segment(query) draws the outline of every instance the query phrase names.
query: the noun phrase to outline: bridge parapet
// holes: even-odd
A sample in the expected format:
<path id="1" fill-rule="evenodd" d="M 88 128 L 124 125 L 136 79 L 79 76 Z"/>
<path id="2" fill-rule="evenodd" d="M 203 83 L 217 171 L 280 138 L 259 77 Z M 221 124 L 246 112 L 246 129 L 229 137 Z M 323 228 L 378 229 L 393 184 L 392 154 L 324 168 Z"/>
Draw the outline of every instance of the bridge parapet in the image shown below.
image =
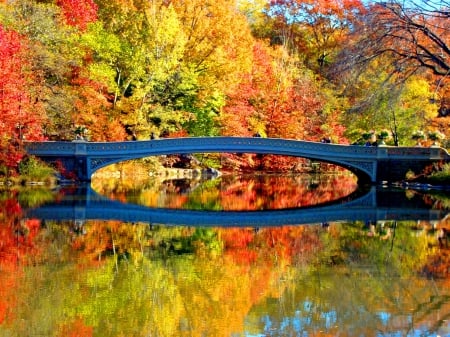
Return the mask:
<path id="1" fill-rule="evenodd" d="M 334 156 L 339 156 L 339 154 L 346 154 L 356 156 L 361 156 L 374 155 L 378 152 L 376 147 L 366 147 L 335 144 L 327 144 L 316 142 L 274 138 L 238 137 L 189 137 L 187 138 L 176 138 L 141 141 L 109 142 L 82 142 L 78 141 L 70 142 L 30 142 L 25 145 L 28 151 L 36 154 L 45 155 L 51 155 L 56 153 L 62 155 L 74 154 L 78 152 L 85 152 L 90 155 L 110 155 L 121 154 L 125 152 L 160 154 L 175 153 L 178 151 L 191 153 L 194 151 L 223 152 L 224 148 L 234 152 L 241 151 L 257 151 L 260 153 L 272 153 L 274 149 L 295 155 L 300 152 L 305 153 L 319 153 L 324 152 Z"/>
<path id="2" fill-rule="evenodd" d="M 408 157 L 411 159 L 418 158 L 422 159 L 427 158 L 433 159 L 434 158 L 439 158 L 445 160 L 449 160 L 450 156 L 446 150 L 442 148 L 438 147 L 380 147 L 380 154 L 385 153 L 387 158 L 399 158 Z M 382 150 L 385 149 L 385 151 Z"/>

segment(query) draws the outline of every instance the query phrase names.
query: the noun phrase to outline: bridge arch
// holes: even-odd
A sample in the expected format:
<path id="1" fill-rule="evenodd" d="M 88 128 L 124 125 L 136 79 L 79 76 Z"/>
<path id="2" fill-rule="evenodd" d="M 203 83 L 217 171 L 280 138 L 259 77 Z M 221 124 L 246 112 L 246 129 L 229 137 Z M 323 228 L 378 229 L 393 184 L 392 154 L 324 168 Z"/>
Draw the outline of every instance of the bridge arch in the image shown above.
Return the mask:
<path id="1" fill-rule="evenodd" d="M 81 180 L 90 180 L 91 175 L 100 168 L 119 162 L 129 160 L 152 156 L 176 154 L 209 153 L 249 153 L 281 155 L 305 158 L 339 165 L 355 173 L 360 180 L 372 182 L 376 178 L 376 148 L 330 144 L 294 140 L 248 137 L 192 137 L 190 138 L 177 138 L 142 141 L 112 142 L 52 142 L 28 143 L 27 151 L 48 161 L 57 158 L 63 162 L 68 169 L 73 169 Z"/>
<path id="2" fill-rule="evenodd" d="M 103 167 L 122 161 L 158 155 L 226 152 L 231 153 L 247 153 L 270 154 L 300 157 L 335 164 L 345 168 L 355 173 L 361 181 L 374 183 L 385 178 L 390 178 L 394 171 L 386 171 L 384 175 L 379 174 L 380 166 L 398 166 L 399 162 L 405 162 L 411 166 L 413 162 L 428 164 L 434 161 L 449 160 L 449 155 L 445 150 L 438 148 L 400 148 L 355 146 L 273 138 L 241 137 L 192 137 L 188 138 L 177 138 L 142 141 L 110 142 L 35 142 L 26 144 L 26 149 L 29 154 L 35 155 L 47 161 L 61 160 L 67 169 L 72 169 L 77 175 L 80 180 L 89 181 L 93 173 Z M 397 175 L 404 177 L 405 172 L 401 172 Z"/>
<path id="3" fill-rule="evenodd" d="M 117 152 L 128 151 L 117 156 L 105 153 L 100 155 L 98 146 L 95 146 L 97 154 L 92 156 L 90 165 L 92 174 L 99 169 L 119 162 L 153 156 L 177 154 L 216 153 L 244 153 L 267 154 L 297 157 L 334 164 L 353 172 L 358 178 L 364 181 L 371 181 L 374 174 L 374 167 L 376 163 L 376 148 L 351 147 L 341 145 L 299 141 L 278 139 L 255 138 L 216 137 L 212 138 L 181 138 L 117 143 L 113 147 L 110 142 L 104 146 L 100 146 L 108 152 L 114 148 Z M 354 154 L 363 153 L 363 158 L 356 159 Z M 345 156 L 342 150 L 351 150 Z M 336 152 L 341 153 L 336 156 Z"/>

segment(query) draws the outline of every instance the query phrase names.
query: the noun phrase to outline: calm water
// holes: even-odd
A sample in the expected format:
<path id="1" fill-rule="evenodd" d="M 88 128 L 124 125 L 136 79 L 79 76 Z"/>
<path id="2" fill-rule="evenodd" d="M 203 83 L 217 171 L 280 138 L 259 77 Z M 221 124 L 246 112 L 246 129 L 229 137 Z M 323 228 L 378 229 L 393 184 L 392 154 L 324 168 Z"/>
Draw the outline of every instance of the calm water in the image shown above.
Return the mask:
<path id="1" fill-rule="evenodd" d="M 450 228 L 450 195 L 443 192 L 377 189 L 360 190 L 350 176 L 267 176 L 223 177 L 212 181 L 158 180 L 134 182 L 114 180 L 94 181 L 92 186 L 62 188 L 53 192 L 40 188 L 0 191 L 0 336 L 253 336 L 450 336 L 450 249 L 442 228 Z M 290 225 L 272 225 L 284 221 Z M 304 223 L 308 219 L 314 219 L 314 223 Z M 184 221 L 189 222 L 188 226 L 179 225 Z"/>

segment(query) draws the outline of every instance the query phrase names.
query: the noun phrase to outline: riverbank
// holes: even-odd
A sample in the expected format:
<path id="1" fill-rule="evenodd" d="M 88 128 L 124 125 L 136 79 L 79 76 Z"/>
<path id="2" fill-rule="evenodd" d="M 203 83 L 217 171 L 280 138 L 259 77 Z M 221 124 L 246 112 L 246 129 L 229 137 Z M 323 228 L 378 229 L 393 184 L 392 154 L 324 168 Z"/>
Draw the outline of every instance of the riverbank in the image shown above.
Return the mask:
<path id="1" fill-rule="evenodd" d="M 405 180 L 402 184 L 408 186 L 413 187 L 420 188 L 432 187 L 436 189 L 446 190 L 450 190 L 450 164 L 444 164 L 441 168 L 437 170 L 433 170 L 430 172 L 426 172 L 418 175 L 412 176 Z"/>
<path id="2" fill-rule="evenodd" d="M 44 178 L 37 179 L 33 177 L 23 176 L 6 177 L 0 178 L 0 187 L 24 186 L 44 186 L 52 188 L 59 185 L 59 180 L 55 175 L 51 175 Z"/>

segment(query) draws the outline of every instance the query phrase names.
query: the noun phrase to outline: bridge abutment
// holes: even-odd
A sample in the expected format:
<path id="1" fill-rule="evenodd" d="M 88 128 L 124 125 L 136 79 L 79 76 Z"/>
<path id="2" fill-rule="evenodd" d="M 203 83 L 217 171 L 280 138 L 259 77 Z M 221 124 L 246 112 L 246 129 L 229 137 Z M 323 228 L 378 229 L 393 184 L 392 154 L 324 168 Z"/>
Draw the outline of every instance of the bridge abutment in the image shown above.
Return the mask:
<path id="1" fill-rule="evenodd" d="M 390 182 L 396 182 L 405 180 L 408 173 L 420 174 L 433 165 L 443 162 L 449 162 L 448 154 L 443 149 L 438 147 L 424 148 L 418 147 L 414 148 L 392 147 L 379 147 L 377 161 L 377 168 L 376 181 L 381 182 L 385 181 Z"/>
<path id="2" fill-rule="evenodd" d="M 379 160 L 378 163 L 377 176 L 376 181 L 379 182 L 387 181 L 390 182 L 396 182 L 405 180 L 409 171 L 415 174 L 419 174 L 427 167 L 431 165 L 430 161 L 417 160 L 409 162 L 406 162 L 398 159 Z"/>

